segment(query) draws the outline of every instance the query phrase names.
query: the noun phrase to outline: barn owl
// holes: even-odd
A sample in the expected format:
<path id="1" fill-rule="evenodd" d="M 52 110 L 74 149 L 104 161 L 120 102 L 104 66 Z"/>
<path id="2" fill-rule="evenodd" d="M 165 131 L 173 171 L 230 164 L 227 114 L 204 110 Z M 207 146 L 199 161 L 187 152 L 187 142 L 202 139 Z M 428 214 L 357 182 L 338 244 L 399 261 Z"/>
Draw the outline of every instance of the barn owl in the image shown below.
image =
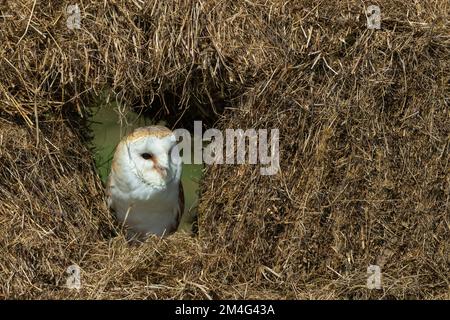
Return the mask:
<path id="1" fill-rule="evenodd" d="M 120 141 L 115 151 L 111 167 L 111 171 L 106 184 L 106 192 L 108 205 L 120 223 L 127 228 L 128 237 L 144 241 L 150 234 L 161 236 L 169 235 L 177 230 L 184 207 L 183 187 L 180 180 L 182 168 L 175 135 L 168 128 L 161 126 L 150 126 L 137 129 Z"/>

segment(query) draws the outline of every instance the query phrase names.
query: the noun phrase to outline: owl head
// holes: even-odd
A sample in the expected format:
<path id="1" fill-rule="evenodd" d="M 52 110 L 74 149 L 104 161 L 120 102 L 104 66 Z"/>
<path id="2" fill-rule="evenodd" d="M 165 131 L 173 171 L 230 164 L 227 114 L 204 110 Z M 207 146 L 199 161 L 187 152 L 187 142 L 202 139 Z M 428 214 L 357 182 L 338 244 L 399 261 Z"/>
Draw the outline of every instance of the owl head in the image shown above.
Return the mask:
<path id="1" fill-rule="evenodd" d="M 163 188 L 172 182 L 178 182 L 181 174 L 181 161 L 178 151 L 176 138 L 172 131 L 165 127 L 161 126 L 149 126 L 136 129 L 119 143 L 116 149 L 112 165 L 112 169 L 117 177 L 120 177 L 121 183 L 126 184 L 132 189 L 143 186 L 148 186 L 154 188 Z"/>

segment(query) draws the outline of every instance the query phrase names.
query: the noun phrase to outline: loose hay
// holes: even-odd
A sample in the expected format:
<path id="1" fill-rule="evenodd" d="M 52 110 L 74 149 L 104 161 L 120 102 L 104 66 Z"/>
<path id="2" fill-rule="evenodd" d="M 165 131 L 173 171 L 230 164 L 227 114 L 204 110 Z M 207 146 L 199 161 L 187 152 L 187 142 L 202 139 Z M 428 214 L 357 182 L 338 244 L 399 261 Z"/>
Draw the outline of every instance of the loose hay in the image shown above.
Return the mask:
<path id="1" fill-rule="evenodd" d="M 65 26 L 65 8 L 71 1 L 59 1 L 48 4 L 31 1 L 3 2 L 0 6 L 1 71 L 0 98 L 0 294 L 5 298 L 329 298 L 349 299 L 398 298 L 449 299 L 450 114 L 449 110 L 450 46 L 449 3 L 442 0 L 411 4 L 404 1 L 383 1 L 380 5 L 382 12 L 382 30 L 375 31 L 366 29 L 363 2 L 261 1 L 209 1 L 149 2 L 143 4 L 139 1 L 82 2 L 82 30 L 69 31 Z M 275 176 L 260 176 L 258 166 L 208 166 L 201 187 L 199 237 L 177 234 L 165 240 L 151 239 L 142 246 L 129 246 L 113 224 L 105 205 L 103 192 L 85 141 L 86 126 L 64 111 L 70 108 L 85 116 L 91 98 L 108 86 L 125 106 L 139 106 L 157 115 L 170 114 L 177 119 L 188 112 L 207 118 L 221 112 L 218 128 L 280 128 L 280 173 Z M 82 289 L 74 292 L 65 288 L 66 268 L 75 263 L 82 267 Z M 366 271 L 369 264 L 382 266 L 383 290 L 366 289 Z M 179 104 L 164 103 L 167 94 L 175 96 Z"/>

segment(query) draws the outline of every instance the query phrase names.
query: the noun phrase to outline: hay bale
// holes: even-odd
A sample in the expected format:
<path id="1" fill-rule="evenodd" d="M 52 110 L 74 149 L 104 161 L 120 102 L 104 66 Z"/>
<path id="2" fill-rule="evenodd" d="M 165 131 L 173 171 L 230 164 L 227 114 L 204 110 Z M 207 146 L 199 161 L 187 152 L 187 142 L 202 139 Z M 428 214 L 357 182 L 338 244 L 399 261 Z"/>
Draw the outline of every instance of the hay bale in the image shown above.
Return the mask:
<path id="1" fill-rule="evenodd" d="M 310 19 L 297 17 L 305 30 L 311 30 L 309 44 L 294 49 L 296 56 L 285 54 L 284 64 L 270 65 L 272 69 L 243 96 L 238 107 L 221 122 L 221 128 L 280 128 L 281 174 L 271 177 L 260 176 L 258 166 L 219 166 L 208 169 L 202 189 L 200 231 L 212 250 L 229 256 L 230 282 L 257 280 L 261 284 L 284 291 L 289 298 L 300 292 L 326 292 L 325 297 L 366 298 L 449 298 L 449 215 L 450 179 L 449 160 L 450 122 L 448 101 L 449 70 L 448 22 L 433 30 L 426 19 L 446 13 L 435 2 L 425 10 L 430 17 L 421 16 L 418 7 L 393 2 L 384 4 L 383 31 L 371 32 L 364 29 L 357 17 L 335 17 L 335 7 L 322 5 L 311 13 Z M 366 288 L 366 269 L 370 264 L 382 267 L 384 291 L 371 291 Z M 405 12 L 415 15 L 423 24 L 409 23 Z M 286 48 L 295 47 L 294 36 L 285 38 Z M 271 38 L 258 38 L 268 49 Z M 273 21 L 281 19 L 274 14 Z"/>
<path id="2" fill-rule="evenodd" d="M 58 285 L 66 267 L 80 260 L 93 243 L 106 237 L 110 237 L 109 225 L 111 220 L 106 213 L 101 185 L 96 177 L 92 175 L 93 168 L 91 155 L 70 129 L 64 120 L 48 119 L 40 123 L 40 134 L 36 137 L 36 131 L 28 129 L 16 121 L 0 119 L 0 168 L 1 228 L 0 245 L 2 249 L 1 268 L 2 297 L 33 297 Z"/>
<path id="3" fill-rule="evenodd" d="M 0 295 L 6 298 L 413 298 L 449 298 L 449 144 L 450 135 L 449 116 L 450 45 L 447 1 L 439 0 L 414 5 L 403 1 L 385 1 L 382 6 L 382 31 L 367 30 L 363 3 L 332 1 L 318 5 L 310 1 L 284 2 L 191 1 L 168 3 L 149 1 L 144 5 L 135 1 L 83 2 L 81 30 L 70 30 L 65 26 L 67 1 L 57 1 L 51 5 L 30 1 L 1 3 L 2 20 L 0 58 L 0 232 Z M 106 87 L 126 106 L 140 106 L 158 116 L 190 113 L 209 120 L 228 106 L 217 125 L 221 128 L 280 128 L 280 175 L 260 176 L 258 166 L 209 166 L 201 186 L 199 238 L 178 234 L 165 240 L 151 239 L 142 246 L 128 246 L 106 209 L 103 191 L 85 140 L 86 123 L 79 120 L 89 112 L 89 101 Z M 81 267 L 83 287 L 79 292 L 65 289 L 66 267 L 75 263 Z M 369 263 L 382 266 L 384 290 L 366 289 L 366 270 Z M 168 94 L 178 105 L 165 104 Z"/>

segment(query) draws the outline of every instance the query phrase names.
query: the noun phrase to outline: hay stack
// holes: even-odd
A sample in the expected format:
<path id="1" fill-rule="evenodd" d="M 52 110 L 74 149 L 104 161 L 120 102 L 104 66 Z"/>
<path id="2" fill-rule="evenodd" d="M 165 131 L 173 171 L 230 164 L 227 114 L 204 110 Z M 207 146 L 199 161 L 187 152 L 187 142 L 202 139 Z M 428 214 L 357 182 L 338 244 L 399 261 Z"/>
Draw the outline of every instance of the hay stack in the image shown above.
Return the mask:
<path id="1" fill-rule="evenodd" d="M 367 30 L 363 3 L 333 1 L 317 4 L 311 1 L 238 2 L 209 0 L 204 2 L 188 1 L 167 4 L 151 0 L 143 6 L 140 1 L 84 2 L 82 30 L 68 31 L 64 12 L 69 0 L 48 5 L 31 1 L 1 3 L 1 40 L 0 127 L 0 294 L 6 298 L 242 298 L 449 298 L 450 113 L 449 108 L 450 54 L 449 8 L 447 1 L 439 0 L 418 4 L 395 1 L 382 2 L 382 31 Z M 260 176 L 258 166 L 214 166 L 207 168 L 201 190 L 199 238 L 178 234 L 165 240 L 151 239 L 141 247 L 128 246 L 108 215 L 102 191 L 85 138 L 86 124 L 78 118 L 86 115 L 91 98 L 108 86 L 126 106 L 142 106 L 156 115 L 190 113 L 207 118 L 228 106 L 216 126 L 223 128 L 280 128 L 280 175 Z M 79 292 L 64 288 L 66 267 L 74 263 L 81 266 L 83 287 Z M 383 290 L 369 290 L 365 287 L 367 265 L 379 264 L 383 272 Z M 167 95 L 175 96 L 179 105 L 163 104 Z"/>

